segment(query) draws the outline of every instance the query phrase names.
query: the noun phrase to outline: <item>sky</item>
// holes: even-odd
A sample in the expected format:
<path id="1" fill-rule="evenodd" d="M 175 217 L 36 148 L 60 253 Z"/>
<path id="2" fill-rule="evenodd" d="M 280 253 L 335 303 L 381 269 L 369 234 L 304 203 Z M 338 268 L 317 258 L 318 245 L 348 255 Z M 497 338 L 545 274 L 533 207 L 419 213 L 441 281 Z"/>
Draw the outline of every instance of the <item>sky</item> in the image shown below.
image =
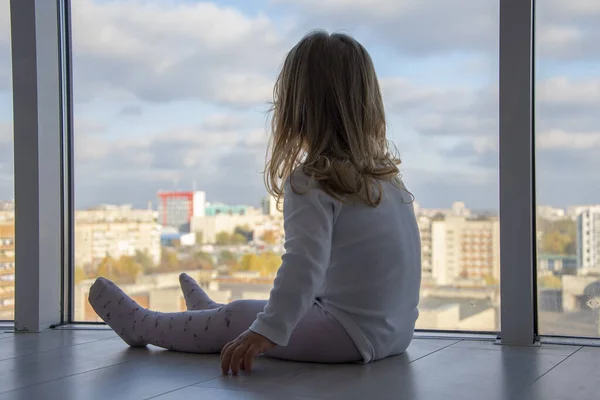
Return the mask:
<path id="1" fill-rule="evenodd" d="M 268 133 L 268 106 L 274 81 L 285 54 L 306 32 L 318 28 L 349 33 L 363 43 L 373 57 L 383 92 L 391 140 L 401 153 L 403 178 L 422 207 L 448 207 L 455 201 L 464 201 L 471 209 L 498 209 L 498 0 L 229 0 L 212 2 L 185 0 L 77 0 L 72 2 L 75 145 L 75 208 L 85 208 L 104 203 L 128 203 L 143 207 L 156 202 L 157 190 L 205 190 L 209 201 L 257 205 L 265 194 L 262 177 Z M 576 204 L 600 203 L 600 138 L 600 52 L 596 49 L 600 36 L 600 3 L 596 0 L 537 0 L 536 53 L 536 175 L 538 203 L 563 207 Z M 0 7 L 0 200 L 13 198 L 12 119 L 8 0 L 2 0 Z"/>

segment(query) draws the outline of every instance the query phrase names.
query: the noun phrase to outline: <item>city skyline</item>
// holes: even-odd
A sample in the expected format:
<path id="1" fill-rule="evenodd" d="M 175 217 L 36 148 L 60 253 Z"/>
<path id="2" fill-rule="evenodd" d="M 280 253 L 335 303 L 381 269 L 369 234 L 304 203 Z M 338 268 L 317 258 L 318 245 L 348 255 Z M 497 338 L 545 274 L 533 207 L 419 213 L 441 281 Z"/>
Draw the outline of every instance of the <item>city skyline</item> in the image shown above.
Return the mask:
<path id="1" fill-rule="evenodd" d="M 160 292 L 163 283 L 156 283 L 156 289 L 149 289 L 148 280 L 172 280 L 176 271 L 211 271 L 216 288 L 220 282 L 257 280 L 246 284 L 247 296 L 267 297 L 269 289 L 264 287 L 278 267 L 284 235 L 282 217 L 271 206 L 249 210 L 239 206 L 206 204 L 206 209 L 190 214 L 189 228 L 174 236 L 172 230 L 163 231 L 170 239 L 162 238 L 159 211 L 107 205 L 90 210 L 75 210 L 75 272 L 77 293 L 84 289 L 95 275 L 109 275 L 145 294 L 147 301 L 160 301 L 157 296 L 169 296 L 169 291 Z M 498 310 L 498 286 L 500 279 L 499 218 L 493 217 L 483 218 L 460 201 L 443 210 L 417 207 L 418 222 L 422 245 L 423 296 L 422 301 L 423 316 L 419 323 L 423 329 L 461 329 L 484 330 L 496 329 Z M 547 222 L 538 226 L 538 287 L 541 292 L 542 330 L 563 333 L 567 328 L 555 314 L 564 308 L 567 315 L 580 319 L 584 327 L 573 330 L 573 334 L 589 335 L 595 327 L 587 309 L 580 302 L 598 278 L 597 254 L 598 244 L 597 235 L 587 233 L 588 228 L 596 231 L 600 225 L 600 204 L 566 209 L 544 208 L 540 214 Z M 186 193 L 180 206 L 167 208 L 178 215 L 178 210 L 190 207 L 196 194 L 204 199 L 204 192 Z M 227 271 L 223 281 L 219 275 L 232 259 L 222 259 L 225 252 L 234 255 L 236 268 Z M 582 260 L 580 249 L 582 244 L 593 251 L 590 260 Z M 3 264 L 3 278 L 9 278 L 14 271 L 14 264 Z M 10 296 L 11 281 L 4 279 L 3 293 Z M 14 217 L 11 203 L 3 204 L 6 215 Z M 10 298 L 0 300 L 2 307 L 10 309 L 13 305 Z M 3 237 L 3 243 L 13 245 L 14 233 Z M 240 237 L 238 229 L 244 226 L 252 235 Z M 589 225 L 580 216 L 595 214 Z M 230 296 L 232 292 L 216 290 L 222 296 Z M 80 307 L 75 309 L 79 316 L 88 308 Z M 8 227 L 14 227 L 14 220 L 9 219 Z M 171 307 L 179 307 L 182 303 L 172 302 Z M 225 297 L 230 301 L 238 297 Z M 178 194 L 160 192 L 171 196 Z"/>

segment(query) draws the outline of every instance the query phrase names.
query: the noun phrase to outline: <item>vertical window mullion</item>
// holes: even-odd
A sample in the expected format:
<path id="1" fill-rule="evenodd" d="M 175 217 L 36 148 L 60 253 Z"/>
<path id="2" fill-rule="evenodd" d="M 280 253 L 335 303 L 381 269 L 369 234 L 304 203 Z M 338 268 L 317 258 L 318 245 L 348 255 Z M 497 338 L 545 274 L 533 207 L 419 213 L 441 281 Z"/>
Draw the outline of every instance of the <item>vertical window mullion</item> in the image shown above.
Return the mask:
<path id="1" fill-rule="evenodd" d="M 61 174 L 61 162 L 62 124 L 61 117 L 58 6 L 57 0 L 10 0 L 14 122 L 15 225 L 15 251 L 18 262 L 15 273 L 15 330 L 20 331 L 40 331 L 62 322 L 61 314 L 62 222 L 63 212 Z"/>
<path id="2" fill-rule="evenodd" d="M 503 344 L 530 345 L 535 341 L 535 322 L 536 308 L 535 295 L 534 199 L 533 132 L 533 12 L 534 0 L 500 0 L 500 46 L 499 109 L 500 133 L 499 144 L 500 186 L 501 315 L 501 330 L 500 339 Z"/>

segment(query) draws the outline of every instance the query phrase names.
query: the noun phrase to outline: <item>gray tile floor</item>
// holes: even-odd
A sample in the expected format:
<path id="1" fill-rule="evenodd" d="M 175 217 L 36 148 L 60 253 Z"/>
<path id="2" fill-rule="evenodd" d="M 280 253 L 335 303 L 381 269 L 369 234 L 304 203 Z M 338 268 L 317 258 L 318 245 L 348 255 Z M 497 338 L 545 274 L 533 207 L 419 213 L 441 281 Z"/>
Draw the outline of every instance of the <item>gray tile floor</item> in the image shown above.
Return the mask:
<path id="1" fill-rule="evenodd" d="M 434 339 L 416 339 L 406 354 L 366 365 L 329 365 L 294 363 L 262 358 L 257 361 L 252 375 L 221 376 L 217 356 L 190 355 L 160 350 L 156 348 L 130 349 L 108 329 L 89 330 L 58 330 L 35 334 L 15 334 L 0 332 L 0 400 L 17 399 L 157 399 L 161 400 L 222 399 L 460 399 L 593 400 L 600 400 L 600 348 L 554 345 L 523 348 L 499 346 L 489 342 Z"/>

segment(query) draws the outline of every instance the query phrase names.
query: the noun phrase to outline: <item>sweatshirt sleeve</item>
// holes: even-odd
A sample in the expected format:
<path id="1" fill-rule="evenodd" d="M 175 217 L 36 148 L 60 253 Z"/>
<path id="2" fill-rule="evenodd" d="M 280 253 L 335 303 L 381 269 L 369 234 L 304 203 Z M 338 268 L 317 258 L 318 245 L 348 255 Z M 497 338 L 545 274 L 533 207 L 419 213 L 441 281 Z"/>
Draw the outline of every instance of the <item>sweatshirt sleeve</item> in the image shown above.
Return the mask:
<path id="1" fill-rule="evenodd" d="M 278 271 L 268 302 L 249 329 L 253 332 L 263 335 L 277 345 L 286 346 L 293 330 L 312 304 L 317 292 L 325 278 L 325 273 L 330 261 L 334 211 L 333 200 L 321 190 L 314 188 L 303 194 L 295 194 L 288 182 L 284 191 L 284 213 L 285 253 L 282 257 L 282 264 Z"/>

